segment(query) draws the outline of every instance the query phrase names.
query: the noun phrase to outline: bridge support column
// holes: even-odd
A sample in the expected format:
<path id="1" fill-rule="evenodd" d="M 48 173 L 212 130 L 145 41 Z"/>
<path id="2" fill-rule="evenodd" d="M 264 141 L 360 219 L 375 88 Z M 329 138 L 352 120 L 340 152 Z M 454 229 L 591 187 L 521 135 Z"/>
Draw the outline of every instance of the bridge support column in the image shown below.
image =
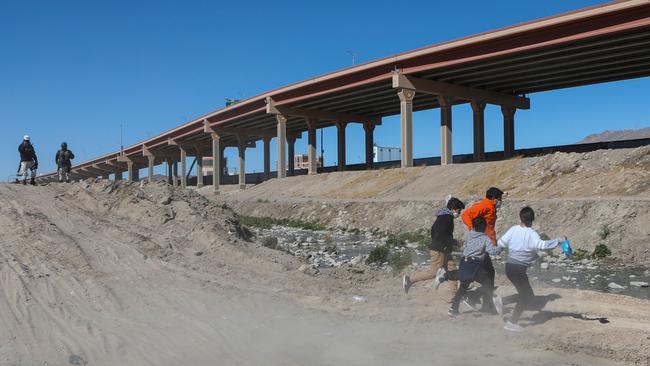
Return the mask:
<path id="1" fill-rule="evenodd" d="M 515 147 L 514 124 L 514 116 L 517 109 L 513 107 L 509 107 L 503 106 L 501 108 L 503 116 L 504 143 L 504 158 L 510 158 L 513 156 Z"/>
<path id="2" fill-rule="evenodd" d="M 367 169 L 371 169 L 373 167 L 374 153 L 373 149 L 374 147 L 374 135 L 375 123 L 364 123 L 365 139 L 365 160 Z"/>
<path id="3" fill-rule="evenodd" d="M 474 162 L 480 162 L 485 160 L 484 120 L 484 112 L 486 105 L 486 103 L 478 101 L 472 101 L 471 105 L 473 112 L 473 158 Z"/>
<path id="4" fill-rule="evenodd" d="M 180 185 L 183 189 L 187 187 L 187 166 L 186 162 L 187 152 L 185 147 L 181 146 L 179 146 L 180 154 L 181 172 L 180 181 Z"/>
<path id="5" fill-rule="evenodd" d="M 115 181 L 119 181 L 123 180 L 123 173 L 121 172 L 115 172 L 114 175 L 114 179 Z"/>
<path id="6" fill-rule="evenodd" d="M 219 152 L 220 168 L 219 175 L 222 182 L 225 178 L 225 172 L 227 169 L 227 163 L 225 155 L 225 146 L 220 146 Z"/>
<path id="7" fill-rule="evenodd" d="M 102 179 L 104 179 L 108 180 L 109 178 L 109 173 L 105 173 L 103 174 L 102 175 Z"/>
<path id="8" fill-rule="evenodd" d="M 453 164 L 452 135 L 452 105 L 450 99 L 439 95 L 438 99 L 440 104 L 441 120 L 441 128 L 440 132 L 441 144 L 441 165 Z"/>
<path id="9" fill-rule="evenodd" d="M 268 180 L 270 177 L 270 142 L 271 138 L 269 136 L 265 136 L 264 138 L 263 136 L 263 155 L 264 162 L 263 166 L 264 170 L 264 181 Z"/>
<path id="10" fill-rule="evenodd" d="M 139 175 L 140 171 L 138 167 L 134 164 L 133 167 L 133 179 L 132 181 L 136 182 L 140 180 Z"/>
<path id="11" fill-rule="evenodd" d="M 129 182 L 133 182 L 135 181 L 134 176 L 134 169 L 133 162 L 129 161 L 125 163 L 127 164 L 128 180 Z"/>
<path id="12" fill-rule="evenodd" d="M 311 119 L 307 119 L 308 133 L 308 174 L 311 175 L 317 174 L 317 165 L 316 142 L 316 121 Z"/>
<path id="13" fill-rule="evenodd" d="M 288 137 L 287 141 L 288 145 L 288 174 L 289 176 L 293 176 L 295 172 L 295 145 L 296 137 L 294 136 L 290 136 L 292 137 Z"/>
<path id="14" fill-rule="evenodd" d="M 246 176 L 245 167 L 245 154 L 246 146 L 244 138 L 240 136 L 238 144 L 239 160 L 239 188 L 243 190 L 246 188 L 246 184 L 245 180 Z"/>
<path id="15" fill-rule="evenodd" d="M 166 177 L 167 179 L 167 184 L 173 184 L 173 177 L 174 179 L 173 170 L 173 161 L 172 163 L 171 159 L 166 159 L 167 171 Z"/>
<path id="16" fill-rule="evenodd" d="M 149 183 L 152 183 L 153 181 L 154 171 L 154 167 L 155 157 L 153 156 L 148 156 L 148 175 L 147 179 Z"/>
<path id="17" fill-rule="evenodd" d="M 278 150 L 277 159 L 277 177 L 280 179 L 286 177 L 286 164 L 287 160 L 286 153 L 286 125 L 287 119 L 284 115 L 276 115 L 277 125 L 277 146 Z"/>
<path id="18" fill-rule="evenodd" d="M 219 194 L 219 189 L 221 173 L 221 161 L 220 152 L 222 151 L 220 147 L 220 136 L 216 133 L 211 133 L 212 141 L 212 161 L 213 167 L 212 174 L 213 194 Z"/>
<path id="19" fill-rule="evenodd" d="M 196 169 L 197 183 L 195 187 L 200 188 L 204 186 L 203 177 L 203 157 L 201 149 L 199 146 L 195 147 L 196 155 Z"/>
<path id="20" fill-rule="evenodd" d="M 404 168 L 413 166 L 412 118 L 412 103 L 415 96 L 415 91 L 408 89 L 401 89 L 398 93 L 400 100 L 400 110 L 401 132 L 401 167 Z"/>
<path id="21" fill-rule="evenodd" d="M 173 165 L 173 187 L 177 187 L 179 183 L 178 170 L 178 162 L 174 162 Z"/>
<path id="22" fill-rule="evenodd" d="M 344 171 L 346 167 L 346 131 L 347 122 L 342 122 L 338 121 L 336 122 L 337 132 L 337 153 L 338 167 L 338 171 Z"/>

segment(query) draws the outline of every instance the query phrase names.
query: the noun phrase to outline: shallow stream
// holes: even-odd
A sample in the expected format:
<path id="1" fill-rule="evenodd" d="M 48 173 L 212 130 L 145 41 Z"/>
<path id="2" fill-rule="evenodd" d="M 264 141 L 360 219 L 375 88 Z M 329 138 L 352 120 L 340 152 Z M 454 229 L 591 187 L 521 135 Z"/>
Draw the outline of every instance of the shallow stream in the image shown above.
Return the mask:
<path id="1" fill-rule="evenodd" d="M 650 268 L 606 264 L 598 261 L 575 262 L 569 259 L 545 257 L 529 268 L 528 274 L 530 278 L 541 282 L 551 287 L 585 289 L 602 292 L 621 294 L 643 299 L 650 299 L 650 289 L 646 286 L 650 279 Z M 386 238 L 373 235 L 369 233 L 360 234 L 338 231 L 313 231 L 281 226 L 275 226 L 269 229 L 255 229 L 258 238 L 277 238 L 279 247 L 295 255 L 303 257 L 315 267 L 322 268 L 339 266 L 348 263 L 354 264 L 364 261 L 369 252 L 377 246 L 385 244 Z M 396 252 L 409 253 L 414 264 L 425 266 L 430 264 L 429 253 L 417 247 L 417 244 L 408 244 L 404 247 L 391 249 L 391 253 Z M 504 267 L 502 259 L 496 258 L 495 268 L 498 273 L 503 273 Z M 645 282 L 646 287 L 634 286 L 632 282 Z M 548 269 L 542 269 L 541 263 L 548 263 Z M 559 250 L 555 253 L 560 254 Z"/>

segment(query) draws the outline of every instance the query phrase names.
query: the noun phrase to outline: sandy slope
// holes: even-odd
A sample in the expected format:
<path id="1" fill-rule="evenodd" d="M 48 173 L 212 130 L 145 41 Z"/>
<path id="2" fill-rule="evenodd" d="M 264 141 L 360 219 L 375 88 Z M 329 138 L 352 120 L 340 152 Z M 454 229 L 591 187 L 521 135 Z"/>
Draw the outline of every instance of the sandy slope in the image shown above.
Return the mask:
<path id="1" fill-rule="evenodd" d="M 443 299 L 434 297 L 431 289 L 417 288 L 407 297 L 400 291 L 398 278 L 366 268 L 364 274 L 355 274 L 344 268 L 310 277 L 298 271 L 299 260 L 243 240 L 246 235 L 229 209 L 212 203 L 192 192 L 174 191 L 166 186 L 118 184 L 103 181 L 96 184 L 53 185 L 42 187 L 0 185 L 1 256 L 0 271 L 0 365 L 366 365 L 471 364 L 494 365 L 524 364 L 611 365 L 615 359 L 647 363 L 649 351 L 642 337 L 648 335 L 648 303 L 622 297 L 565 291 L 551 306 L 558 312 L 544 315 L 523 337 L 505 334 L 497 317 L 476 317 L 470 313 L 454 323 L 442 315 L 447 307 Z M 562 312 L 593 311 L 612 320 L 606 325 L 562 316 Z M 367 303 L 354 303 L 350 297 L 360 292 L 369 298 Z"/>

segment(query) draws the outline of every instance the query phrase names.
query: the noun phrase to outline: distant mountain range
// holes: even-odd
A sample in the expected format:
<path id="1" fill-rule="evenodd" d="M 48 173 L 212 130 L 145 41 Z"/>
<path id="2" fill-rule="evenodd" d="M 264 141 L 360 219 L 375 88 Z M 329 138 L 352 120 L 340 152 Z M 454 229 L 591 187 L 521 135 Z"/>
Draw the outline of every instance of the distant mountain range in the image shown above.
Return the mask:
<path id="1" fill-rule="evenodd" d="M 625 140 L 635 139 L 650 138 L 650 127 L 639 129 L 634 129 L 618 130 L 610 131 L 608 130 L 598 134 L 589 135 L 582 140 L 577 143 L 590 143 L 610 141 Z"/>

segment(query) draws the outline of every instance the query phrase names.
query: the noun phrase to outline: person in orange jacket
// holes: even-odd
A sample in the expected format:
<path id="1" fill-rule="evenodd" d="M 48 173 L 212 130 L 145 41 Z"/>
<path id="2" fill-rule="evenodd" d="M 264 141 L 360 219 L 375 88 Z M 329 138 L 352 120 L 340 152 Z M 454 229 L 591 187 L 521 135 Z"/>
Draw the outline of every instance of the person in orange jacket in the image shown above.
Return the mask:
<path id="1" fill-rule="evenodd" d="M 491 187 L 487 191 L 484 199 L 474 204 L 462 212 L 461 217 L 462 220 L 469 230 L 472 230 L 472 221 L 477 217 L 483 217 L 486 221 L 487 225 L 485 233 L 491 240 L 493 245 L 497 244 L 495 229 L 495 225 L 497 217 L 497 211 L 500 207 L 502 203 L 503 191 L 495 187 Z"/>
<path id="2" fill-rule="evenodd" d="M 472 222 L 476 217 L 483 217 L 487 225 L 485 231 L 493 246 L 497 245 L 495 226 L 497 218 L 497 210 L 501 207 L 504 192 L 498 188 L 494 187 L 490 187 L 487 191 L 484 199 L 475 203 L 467 209 L 462 212 L 461 217 L 462 221 L 467 227 L 470 232 L 473 229 Z M 490 256 L 486 255 L 483 262 L 483 267 L 492 286 L 494 286 L 495 270 Z M 470 307 L 474 308 L 474 302 L 472 298 L 468 297 L 462 301 Z"/>

